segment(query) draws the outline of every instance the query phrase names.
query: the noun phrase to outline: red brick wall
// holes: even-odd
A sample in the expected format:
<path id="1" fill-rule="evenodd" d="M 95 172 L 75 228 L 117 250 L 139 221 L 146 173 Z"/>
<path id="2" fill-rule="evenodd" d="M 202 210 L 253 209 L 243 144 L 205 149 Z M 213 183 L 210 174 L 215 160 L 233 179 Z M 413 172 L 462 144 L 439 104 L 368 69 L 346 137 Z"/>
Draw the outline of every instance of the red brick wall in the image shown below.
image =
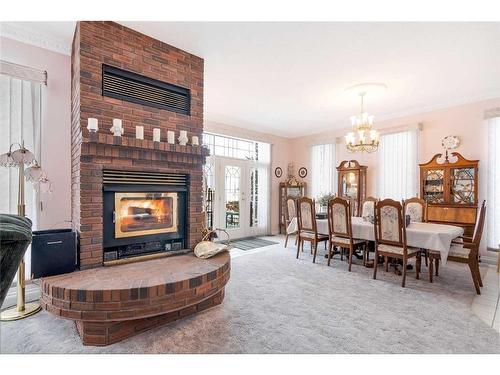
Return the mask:
<path id="1" fill-rule="evenodd" d="M 182 172 L 190 175 L 190 185 L 188 222 L 189 228 L 187 243 L 192 248 L 201 239 L 202 219 L 202 166 L 204 162 L 204 151 L 195 147 L 170 146 L 163 143 L 156 145 L 151 142 L 153 127 L 161 128 L 162 142 L 166 140 L 167 130 L 174 130 L 177 138 L 180 130 L 187 130 L 189 139 L 194 135 L 201 137 L 203 130 L 203 59 L 112 22 L 78 22 L 73 43 L 72 60 L 72 214 L 75 227 L 80 233 L 80 259 L 81 269 L 102 265 L 102 169 L 108 168 L 168 172 Z M 107 64 L 155 79 L 191 89 L 191 116 L 184 115 L 102 96 L 102 64 Z M 113 118 L 121 118 L 125 133 L 123 139 L 113 140 L 109 131 Z M 86 126 L 89 116 L 99 119 L 99 137 L 90 139 Z M 135 141 L 135 125 L 144 126 L 145 141 Z"/>

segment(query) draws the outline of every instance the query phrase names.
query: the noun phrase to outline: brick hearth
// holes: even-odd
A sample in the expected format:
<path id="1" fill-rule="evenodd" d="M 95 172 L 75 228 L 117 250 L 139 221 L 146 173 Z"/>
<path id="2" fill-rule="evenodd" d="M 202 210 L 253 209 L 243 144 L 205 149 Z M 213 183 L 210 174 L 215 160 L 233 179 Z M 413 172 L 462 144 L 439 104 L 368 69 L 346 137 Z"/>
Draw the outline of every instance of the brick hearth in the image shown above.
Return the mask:
<path id="1" fill-rule="evenodd" d="M 230 277 L 230 254 L 226 252 L 206 260 L 197 258 L 192 254 L 107 267 L 101 267 L 53 277 L 43 278 L 41 282 L 41 305 L 49 312 L 59 317 L 74 320 L 84 345 L 107 345 L 147 330 L 173 321 L 220 304 L 224 297 L 224 288 Z"/>
<path id="2" fill-rule="evenodd" d="M 103 201 L 102 170 L 107 169 L 183 173 L 189 175 L 189 186 L 187 223 L 188 227 L 186 242 L 191 249 L 200 241 L 203 223 L 202 210 L 202 167 L 207 153 L 200 147 L 171 145 L 164 142 L 168 130 L 174 130 L 177 138 L 180 130 L 186 130 L 189 138 L 196 135 L 201 139 L 203 128 L 203 59 L 112 22 L 78 22 L 73 42 L 72 63 L 72 220 L 80 236 L 80 267 L 84 269 L 103 265 Z M 110 65 L 165 82 L 188 88 L 191 93 L 191 115 L 185 115 L 102 96 L 102 64 Z M 122 119 L 125 133 L 122 138 L 114 137 L 108 132 L 114 118 Z M 89 116 L 99 119 L 99 134 L 91 137 L 86 128 Z M 162 142 L 152 143 L 153 128 L 161 128 Z M 144 127 L 144 140 L 135 140 L 135 128 L 138 124 Z"/>

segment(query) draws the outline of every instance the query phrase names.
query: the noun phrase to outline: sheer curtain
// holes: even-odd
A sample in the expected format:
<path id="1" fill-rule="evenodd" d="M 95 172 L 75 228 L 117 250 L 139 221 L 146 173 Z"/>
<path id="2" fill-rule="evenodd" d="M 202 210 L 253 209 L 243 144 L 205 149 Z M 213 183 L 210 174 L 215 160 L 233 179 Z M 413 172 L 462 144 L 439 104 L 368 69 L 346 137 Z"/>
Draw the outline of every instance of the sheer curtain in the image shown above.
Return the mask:
<path id="1" fill-rule="evenodd" d="M 327 144 L 313 145 L 311 148 L 312 171 L 311 172 L 311 189 L 313 198 L 317 198 L 323 194 L 336 192 L 336 176 L 337 178 L 336 167 L 335 144 Z"/>
<path id="2" fill-rule="evenodd" d="M 498 146 L 500 142 L 500 107 L 496 112 L 496 117 L 487 118 L 488 134 L 489 143 L 488 150 L 488 173 L 487 200 L 487 247 L 493 249 L 498 249 L 500 245 L 500 149 Z"/>
<path id="3" fill-rule="evenodd" d="M 0 78 L 0 153 L 8 152 L 10 144 L 24 142 L 25 147 L 32 151 L 37 159 L 40 160 L 41 101 L 41 83 L 17 78 L 5 74 L 3 69 Z M 18 174 L 18 168 L 0 168 L 0 212 L 17 214 Z M 25 183 L 25 194 L 26 216 L 32 220 L 34 231 L 37 227 L 37 195 L 31 184 Z M 26 253 L 26 278 L 31 274 L 30 265 L 30 249 Z"/>
<path id="4" fill-rule="evenodd" d="M 378 184 L 378 195 L 381 199 L 388 198 L 399 200 L 417 196 L 418 187 L 418 129 L 382 135 L 381 134 L 378 154 L 378 174 L 377 178 Z"/>

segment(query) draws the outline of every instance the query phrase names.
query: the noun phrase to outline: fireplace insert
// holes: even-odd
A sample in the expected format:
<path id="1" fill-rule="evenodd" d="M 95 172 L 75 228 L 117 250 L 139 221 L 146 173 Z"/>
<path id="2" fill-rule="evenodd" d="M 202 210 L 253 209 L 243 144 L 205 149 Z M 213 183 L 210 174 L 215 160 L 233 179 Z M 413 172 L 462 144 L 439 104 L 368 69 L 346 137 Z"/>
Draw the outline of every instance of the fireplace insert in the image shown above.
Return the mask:
<path id="1" fill-rule="evenodd" d="M 177 174 L 113 171 L 103 171 L 104 190 L 103 195 L 103 236 L 104 262 L 148 254 L 166 252 L 173 252 L 185 249 L 186 218 L 188 182 L 188 176 Z"/>

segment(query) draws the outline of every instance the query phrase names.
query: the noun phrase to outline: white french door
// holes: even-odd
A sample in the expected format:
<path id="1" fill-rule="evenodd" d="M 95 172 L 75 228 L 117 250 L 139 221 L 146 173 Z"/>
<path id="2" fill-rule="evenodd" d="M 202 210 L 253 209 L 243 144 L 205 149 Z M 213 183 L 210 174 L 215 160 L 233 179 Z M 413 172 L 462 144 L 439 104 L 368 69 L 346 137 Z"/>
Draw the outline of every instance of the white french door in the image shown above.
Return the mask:
<path id="1" fill-rule="evenodd" d="M 224 229 L 229 233 L 231 239 L 240 238 L 262 234 L 266 234 L 268 228 L 261 222 L 266 219 L 260 214 L 259 199 L 263 197 L 265 192 L 259 191 L 263 187 L 259 182 L 259 178 L 266 170 L 258 168 L 255 162 L 251 161 L 217 156 L 208 157 L 205 171 L 209 170 L 211 174 L 206 180 L 210 188 L 214 190 L 213 217 L 214 227 Z"/>

